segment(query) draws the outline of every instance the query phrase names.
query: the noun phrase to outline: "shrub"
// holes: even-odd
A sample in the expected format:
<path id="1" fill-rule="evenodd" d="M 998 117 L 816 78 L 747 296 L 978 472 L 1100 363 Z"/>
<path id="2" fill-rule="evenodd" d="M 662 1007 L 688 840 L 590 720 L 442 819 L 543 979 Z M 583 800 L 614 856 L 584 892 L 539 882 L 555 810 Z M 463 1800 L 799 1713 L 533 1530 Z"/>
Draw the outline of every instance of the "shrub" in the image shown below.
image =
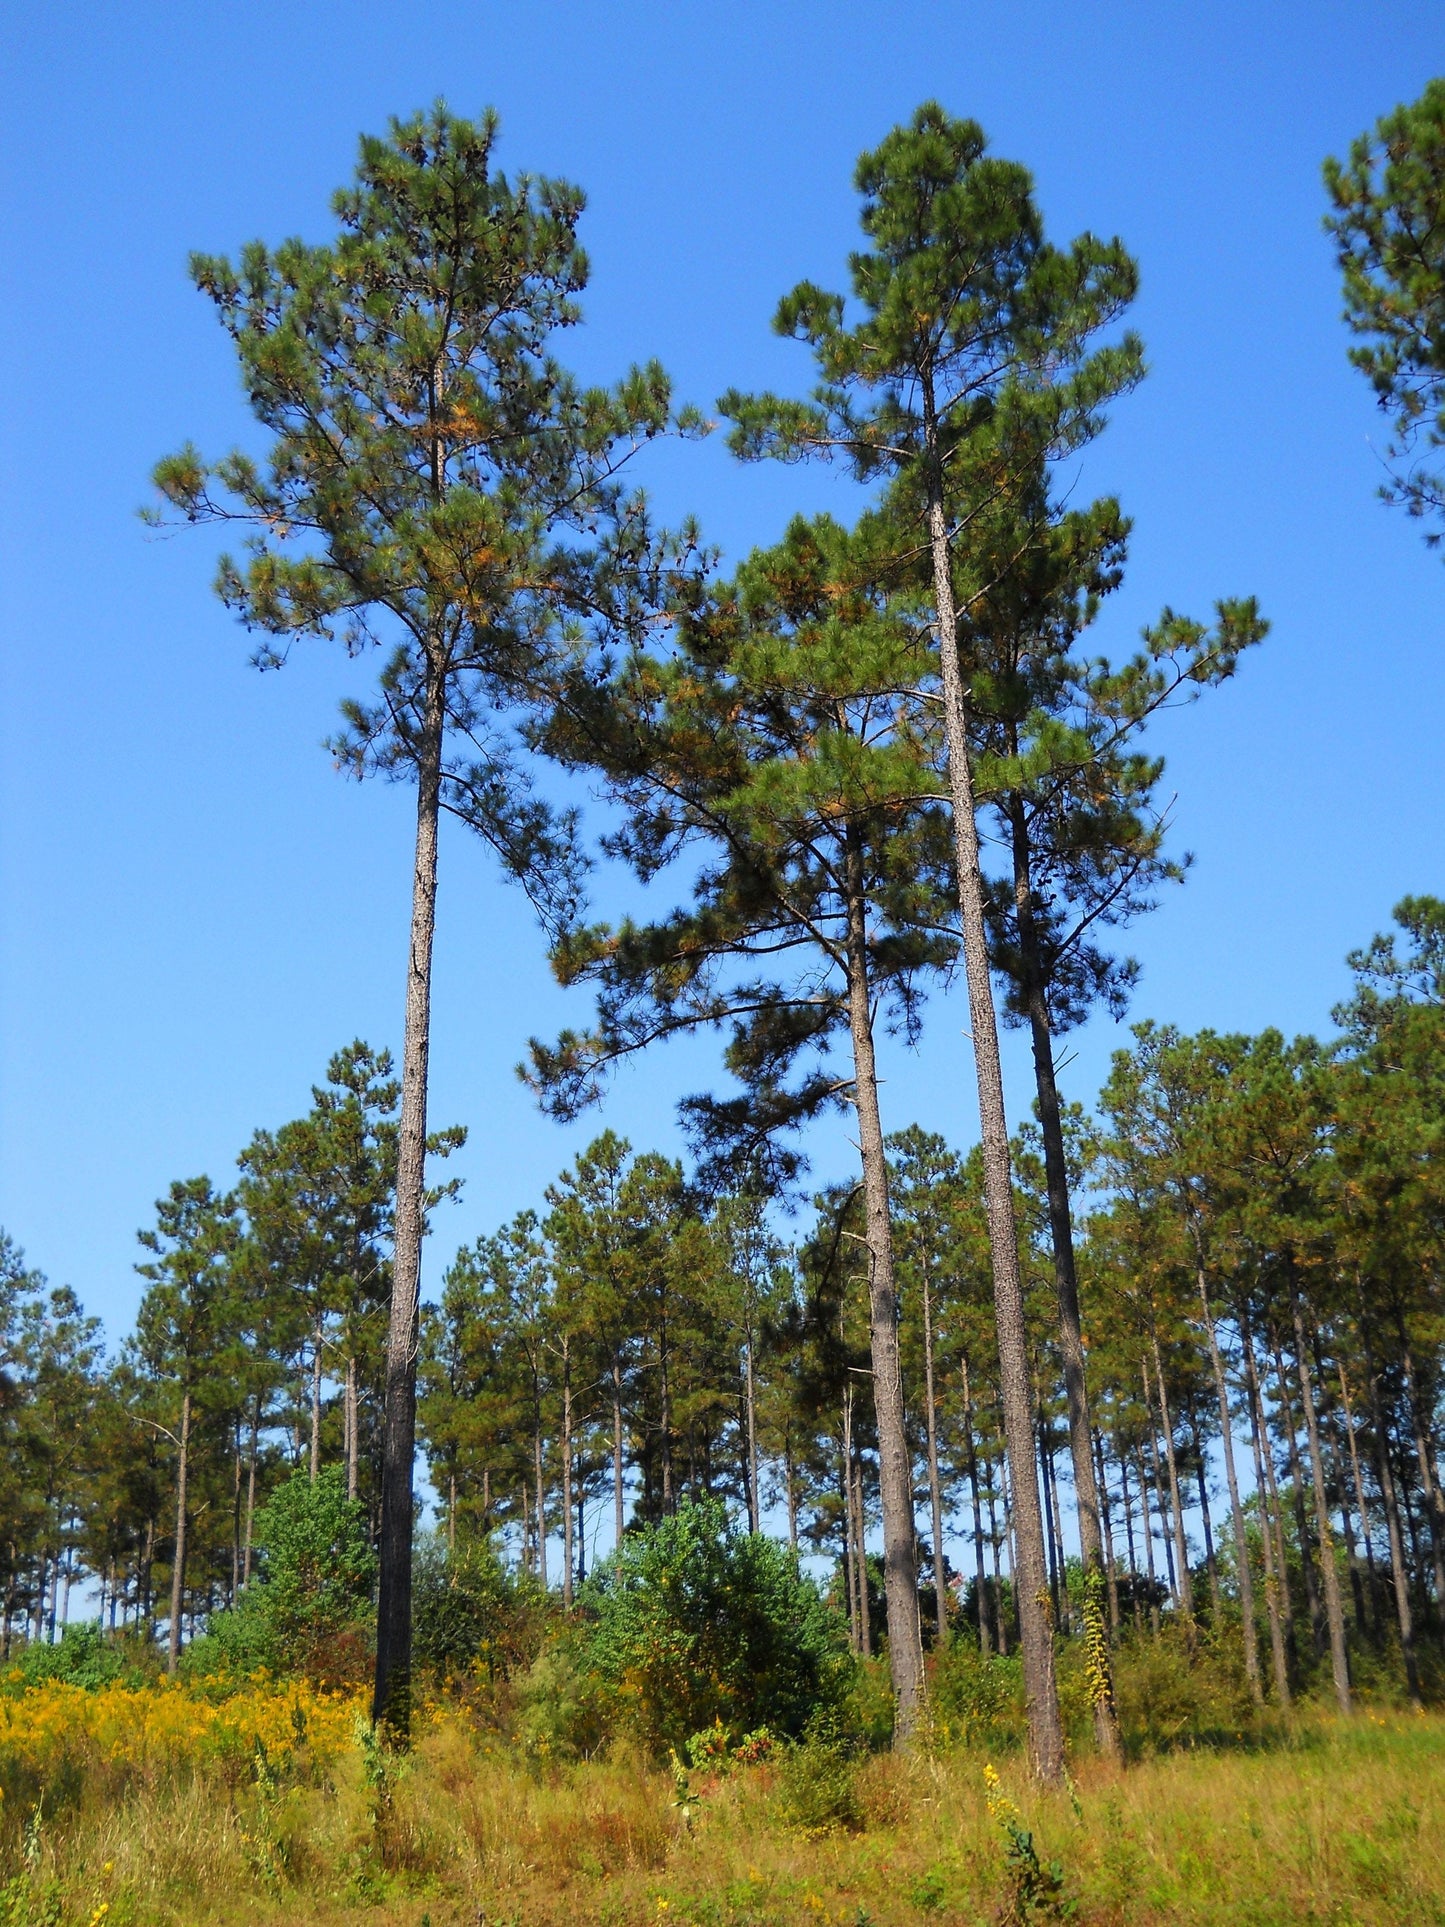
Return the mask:
<path id="1" fill-rule="evenodd" d="M 64 1683 L 93 1691 L 122 1679 L 139 1686 L 143 1676 L 117 1644 L 108 1642 L 98 1621 L 68 1625 L 56 1644 L 34 1643 L 26 1646 L 3 1674 L 5 1687 L 18 1691 L 49 1683 Z"/>
<path id="2" fill-rule="evenodd" d="M 314 1481 L 300 1471 L 279 1487 L 254 1521 L 259 1571 L 232 1608 L 209 1616 L 206 1638 L 192 1647 L 186 1669 L 193 1677 L 212 1670 L 246 1674 L 261 1668 L 284 1674 L 297 1673 L 329 1686 L 344 1686 L 364 1677 L 369 1664 L 371 1587 L 376 1569 L 363 1506 L 346 1496 L 342 1469 L 329 1467 Z"/>
<path id="3" fill-rule="evenodd" d="M 548 1597 L 530 1574 L 512 1572 L 504 1564 L 494 1543 L 488 1539 L 451 1553 L 440 1536 L 432 1534 L 419 1539 L 413 1569 L 413 1657 L 415 1666 L 441 1680 L 483 1669 L 488 1678 L 505 1677 L 530 1667 L 541 1649 L 550 1612 Z"/>
<path id="4" fill-rule="evenodd" d="M 842 1707 L 853 1677 L 842 1625 L 790 1552 L 768 1539 L 733 1528 L 719 1501 L 691 1502 L 657 1526 L 629 1537 L 583 1591 L 589 1665 L 616 1697 L 622 1714 L 658 1752 L 684 1748 L 689 1736 L 718 1722 L 736 1736 L 765 1726 L 780 1737 L 797 1738 L 820 1710 Z"/>
<path id="5" fill-rule="evenodd" d="M 930 1674 L 929 1707 L 936 1737 L 943 1742 L 997 1750 L 1017 1745 L 1024 1729 L 1024 1705 L 1021 1661 L 1015 1656 L 984 1656 L 971 1634 L 956 1635 L 935 1655 Z"/>

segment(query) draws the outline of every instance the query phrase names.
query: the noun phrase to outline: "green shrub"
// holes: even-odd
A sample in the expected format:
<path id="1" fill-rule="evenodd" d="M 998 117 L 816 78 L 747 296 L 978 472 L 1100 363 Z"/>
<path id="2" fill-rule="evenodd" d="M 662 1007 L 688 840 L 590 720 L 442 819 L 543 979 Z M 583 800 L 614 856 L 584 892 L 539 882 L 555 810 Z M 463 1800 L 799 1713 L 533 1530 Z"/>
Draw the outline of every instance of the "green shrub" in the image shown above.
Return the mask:
<path id="1" fill-rule="evenodd" d="M 208 1616 L 206 1639 L 193 1644 L 186 1667 L 190 1673 L 220 1672 L 247 1673 L 261 1667 L 279 1673 L 299 1673 L 329 1685 L 351 1684 L 364 1677 L 370 1664 L 371 1590 L 376 1568 L 363 1505 L 347 1496 L 341 1467 L 323 1470 L 315 1481 L 300 1471 L 279 1487 L 255 1518 L 257 1573 L 231 1609 Z"/>
<path id="2" fill-rule="evenodd" d="M 966 1633 L 953 1636 L 933 1659 L 929 1682 L 929 1708 L 934 1734 L 941 1743 L 998 1750 L 1018 1745 L 1024 1730 L 1024 1701 L 1022 1667 L 1018 1656 L 983 1656 L 973 1635 Z"/>
<path id="3" fill-rule="evenodd" d="M 842 1624 L 786 1548 L 733 1527 L 719 1501 L 686 1504 L 657 1526 L 631 1536 L 583 1589 L 587 1664 L 614 1697 L 619 1716 L 659 1753 L 684 1748 L 689 1736 L 719 1722 L 736 1736 L 765 1726 L 781 1738 L 797 1738 L 820 1711 L 843 1706 L 854 1676 Z"/>
<path id="4" fill-rule="evenodd" d="M 857 1788 L 857 1755 L 854 1749 L 832 1737 L 810 1738 L 785 1750 L 780 1763 L 775 1806 L 781 1821 L 809 1835 L 837 1830 L 858 1831 L 863 1826 L 863 1814 Z"/>
<path id="5" fill-rule="evenodd" d="M 84 1622 L 65 1626 L 60 1640 L 55 1644 L 29 1643 L 0 1676 L 7 1687 L 17 1691 L 55 1681 L 95 1690 L 122 1679 L 141 1685 L 144 1676 L 117 1644 L 107 1640 L 99 1622 Z"/>
<path id="6" fill-rule="evenodd" d="M 418 1541 L 413 1570 L 413 1657 L 415 1666 L 441 1680 L 480 1671 L 490 1679 L 505 1678 L 530 1666 L 541 1650 L 552 1611 L 548 1596 L 530 1574 L 509 1571 L 490 1539 L 451 1552 L 439 1535 L 426 1535 Z"/>

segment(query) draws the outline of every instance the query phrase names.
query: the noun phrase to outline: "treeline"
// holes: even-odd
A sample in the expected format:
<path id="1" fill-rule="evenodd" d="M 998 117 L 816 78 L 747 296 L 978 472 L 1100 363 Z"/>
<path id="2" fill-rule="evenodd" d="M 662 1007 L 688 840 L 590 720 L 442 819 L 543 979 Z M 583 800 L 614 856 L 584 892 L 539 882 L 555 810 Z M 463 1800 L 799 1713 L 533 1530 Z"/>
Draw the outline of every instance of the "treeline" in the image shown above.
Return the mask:
<path id="1" fill-rule="evenodd" d="M 1445 1046 L 1445 903 L 1408 899 L 1397 930 L 1351 958 L 1356 980 L 1334 1043 L 1136 1028 L 1090 1117 L 1067 1118 L 1072 1182 L 1087 1205 L 1078 1250 L 1105 1570 L 1099 1604 L 1111 1636 L 1158 1633 L 1164 1617 L 1235 1658 L 1257 1702 L 1283 1705 L 1321 1679 L 1349 1706 L 1352 1671 L 1391 1672 L 1417 1702 L 1445 1637 L 1445 1504 L 1438 1467 L 1444 1336 L 1439 1301 Z M 421 1330 L 421 1436 L 450 1549 L 503 1533 L 517 1562 L 570 1603 L 596 1552 L 690 1499 L 728 1499 L 749 1524 L 828 1558 L 855 1651 L 878 1650 L 884 1626 L 876 1536 L 882 1484 L 861 1186 L 822 1193 L 805 1237 L 785 1247 L 759 1191 L 705 1192 L 674 1162 L 603 1133 L 531 1210 L 456 1255 Z M 250 1577 L 255 1509 L 287 1478 L 338 1468 L 376 1527 L 397 1092 L 387 1059 L 357 1044 L 336 1057 L 307 1117 L 252 1139 L 230 1192 L 198 1179 L 174 1185 L 141 1237 L 146 1288 L 134 1333 L 107 1363 L 95 1320 L 5 1248 L 0 1511 L 5 1640 L 53 1638 L 77 1582 L 99 1585 L 105 1623 L 166 1632 L 172 1664 L 184 1629 L 234 1601 Z M 930 1640 L 955 1631 L 994 1653 L 1017 1648 L 1016 1553 L 980 1158 L 913 1128 L 887 1144 L 919 1589 L 914 1607 Z M 1055 1296 L 1047 1175 L 1036 1130 L 1015 1142 L 1035 1436 L 1053 1620 L 1060 1633 L 1090 1637 Z"/>

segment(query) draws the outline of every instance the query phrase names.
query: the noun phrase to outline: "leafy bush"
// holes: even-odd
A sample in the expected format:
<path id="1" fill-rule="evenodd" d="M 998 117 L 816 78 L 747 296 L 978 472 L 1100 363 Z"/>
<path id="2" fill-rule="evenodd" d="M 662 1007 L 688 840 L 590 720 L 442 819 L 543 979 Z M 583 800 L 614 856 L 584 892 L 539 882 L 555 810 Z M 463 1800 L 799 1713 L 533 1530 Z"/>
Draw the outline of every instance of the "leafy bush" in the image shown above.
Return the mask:
<path id="1" fill-rule="evenodd" d="M 1125 1638 L 1116 1650 L 1114 1665 L 1115 1693 L 1126 1743 L 1132 1751 L 1159 1751 L 1178 1744 L 1210 1743 L 1240 1738 L 1257 1723 L 1242 1671 L 1200 1639 L 1192 1652 L 1181 1627 L 1167 1622 L 1159 1637 Z"/>
<path id="2" fill-rule="evenodd" d="M 967 1633 L 954 1636 L 935 1656 L 930 1673 L 929 1708 L 935 1734 L 940 1741 L 996 1750 L 1017 1745 L 1024 1732 L 1024 1700 L 1021 1661 L 1015 1656 L 983 1656 L 974 1637 Z"/>
<path id="3" fill-rule="evenodd" d="M 615 1697 L 620 1716 L 659 1751 L 684 1748 L 689 1736 L 718 1722 L 737 1736 L 764 1726 L 783 1738 L 797 1738 L 820 1711 L 844 1705 L 853 1676 L 842 1624 L 786 1548 L 733 1527 L 719 1501 L 691 1502 L 657 1526 L 629 1537 L 582 1591 L 587 1620 L 587 1663 Z"/>
<path id="4" fill-rule="evenodd" d="M 49 1683 L 63 1683 L 94 1691 L 121 1680 L 139 1686 L 143 1676 L 117 1644 L 108 1642 L 98 1621 L 68 1625 L 57 1644 L 34 1643 L 27 1645 L 3 1673 L 4 1686 L 16 1691 Z"/>
<path id="5" fill-rule="evenodd" d="M 419 1539 L 413 1569 L 413 1657 L 415 1666 L 441 1680 L 480 1670 L 490 1678 L 507 1677 L 530 1666 L 541 1650 L 551 1612 L 548 1597 L 530 1574 L 512 1572 L 504 1563 L 491 1539 L 451 1553 L 440 1536 L 432 1534 Z"/>
<path id="6" fill-rule="evenodd" d="M 346 1496 L 342 1469 L 330 1467 L 314 1481 L 300 1471 L 279 1487 L 254 1521 L 259 1570 L 233 1608 L 209 1616 L 206 1637 L 192 1645 L 185 1670 L 194 1677 L 207 1672 L 249 1673 L 262 1668 L 281 1674 L 301 1674 L 320 1684 L 343 1687 L 363 1679 L 370 1663 L 371 1589 L 376 1567 L 363 1506 Z"/>

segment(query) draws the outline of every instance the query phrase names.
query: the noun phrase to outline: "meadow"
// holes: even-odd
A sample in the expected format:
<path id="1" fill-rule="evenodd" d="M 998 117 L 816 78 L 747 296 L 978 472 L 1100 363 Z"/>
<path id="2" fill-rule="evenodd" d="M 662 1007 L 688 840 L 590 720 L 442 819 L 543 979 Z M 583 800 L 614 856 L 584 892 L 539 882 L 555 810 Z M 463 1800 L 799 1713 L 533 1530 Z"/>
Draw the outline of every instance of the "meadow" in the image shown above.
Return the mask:
<path id="1" fill-rule="evenodd" d="M 680 1927 L 902 1926 L 906 1923 L 1426 1923 L 1445 1919 L 1445 1718 L 1378 1704 L 1344 1722 L 1307 1703 L 1288 1718 L 1221 1731 L 1206 1693 L 1181 1706 L 1174 1732 L 1146 1731 L 1131 1714 L 1129 1652 L 1119 1666 L 1130 1758 L 1114 1767 L 1075 1745 L 1065 1790 L 1043 1793 L 1029 1777 L 1008 1692 L 973 1728 L 944 1714 L 961 1703 L 957 1681 L 942 1680 L 925 1733 L 907 1753 L 809 1743 L 734 1749 L 703 1736 L 664 1764 L 620 1736 L 593 1758 L 573 1758 L 482 1688 L 456 1690 L 422 1709 L 410 1755 L 388 1754 L 373 1741 L 360 1696 L 280 1681 L 150 1680 L 87 1688 L 53 1681 L 0 1695 L 0 1921 L 7 1927 L 220 1927 L 224 1924 L 374 1920 L 414 1927 L 551 1927 L 565 1922 Z M 1140 1651 L 1138 1684 L 1160 1708 L 1185 1664 L 1178 1654 Z"/>

